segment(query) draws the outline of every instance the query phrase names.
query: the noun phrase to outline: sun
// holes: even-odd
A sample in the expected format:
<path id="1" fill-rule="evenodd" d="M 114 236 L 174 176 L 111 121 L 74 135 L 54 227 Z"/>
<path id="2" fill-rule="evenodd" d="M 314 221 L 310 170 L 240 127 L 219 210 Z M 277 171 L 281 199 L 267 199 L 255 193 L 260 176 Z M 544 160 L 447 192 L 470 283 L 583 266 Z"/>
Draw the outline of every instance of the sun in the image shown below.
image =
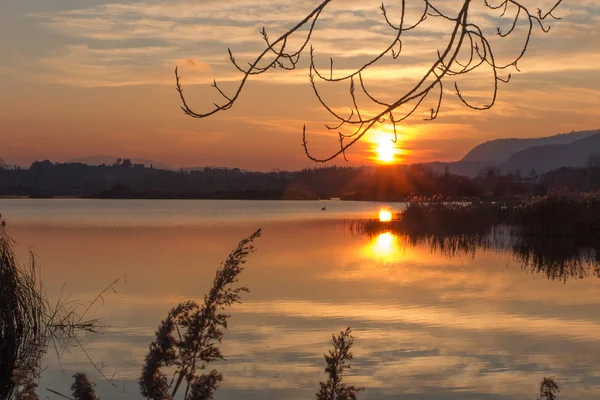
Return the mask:
<path id="1" fill-rule="evenodd" d="M 393 162 L 395 158 L 395 152 L 394 145 L 392 141 L 383 140 L 377 144 L 377 148 L 376 149 L 378 156 L 379 161 L 387 163 Z"/>
<path id="2" fill-rule="evenodd" d="M 369 135 L 369 141 L 371 144 L 369 151 L 370 154 L 369 159 L 379 164 L 395 164 L 403 161 L 402 157 L 405 153 L 405 150 L 400 147 L 401 145 L 402 135 L 398 133 L 398 134 L 391 133 L 386 130 L 378 129 L 374 129 Z"/>

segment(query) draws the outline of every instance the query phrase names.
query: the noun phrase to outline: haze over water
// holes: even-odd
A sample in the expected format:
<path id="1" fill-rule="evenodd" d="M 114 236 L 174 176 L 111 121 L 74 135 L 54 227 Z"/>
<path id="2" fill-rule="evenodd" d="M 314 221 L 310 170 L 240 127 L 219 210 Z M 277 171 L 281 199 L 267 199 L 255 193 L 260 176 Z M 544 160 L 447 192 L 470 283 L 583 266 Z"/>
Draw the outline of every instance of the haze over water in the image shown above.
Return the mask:
<path id="1" fill-rule="evenodd" d="M 21 263 L 26 263 L 28 245 L 38 254 L 48 292 L 53 299 L 63 287 L 72 300 L 90 300 L 118 276 L 127 275 L 116 287 L 119 293 L 108 293 L 93 315 L 106 319 L 111 326 L 103 336 L 90 337 L 85 347 L 107 376 L 112 376 L 125 395 L 102 380 L 79 349 L 62 357 L 62 370 L 50 353 L 40 386 L 67 393 L 73 372 L 86 372 L 97 384 L 100 398 L 141 399 L 136 382 L 148 347 L 160 322 L 174 304 L 187 299 L 201 299 L 210 286 L 216 269 L 240 240 L 261 227 L 264 231 L 242 274 L 240 282 L 252 291 L 231 309 L 232 317 L 222 347 L 227 361 L 217 366 L 225 375 L 217 399 L 312 399 L 324 374 L 323 353 L 327 351 L 331 334 L 351 325 L 355 338 L 353 370 L 347 382 L 366 387 L 363 398 L 438 399 L 534 399 L 543 376 L 554 376 L 561 386 L 561 399 L 596 399 L 600 394 L 600 310 L 600 280 L 594 276 L 557 282 L 523 269 L 510 253 L 499 250 L 481 250 L 475 255 L 450 257 L 432 251 L 428 245 L 411 246 L 390 232 L 370 237 L 353 234 L 348 228 L 348 220 L 377 216 L 382 204 L 329 201 L 324 202 L 218 201 L 125 201 L 0 199 L 0 209 L 18 246 Z M 398 210 L 403 204 L 388 204 Z"/>

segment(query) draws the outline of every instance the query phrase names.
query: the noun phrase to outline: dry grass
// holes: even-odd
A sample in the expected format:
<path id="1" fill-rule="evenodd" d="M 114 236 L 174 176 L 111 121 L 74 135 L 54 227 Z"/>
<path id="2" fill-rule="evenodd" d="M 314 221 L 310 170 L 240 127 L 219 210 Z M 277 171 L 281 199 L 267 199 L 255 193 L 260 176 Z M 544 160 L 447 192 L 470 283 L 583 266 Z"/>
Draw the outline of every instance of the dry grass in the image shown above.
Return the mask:
<path id="1" fill-rule="evenodd" d="M 6 225 L 3 220 L 0 224 L 0 399 L 36 399 L 37 380 L 40 372 L 43 359 L 51 343 L 59 359 L 63 352 L 71 345 L 77 346 L 87 355 L 81 341 L 86 335 L 100 333 L 108 326 L 103 320 L 86 317 L 91 309 L 102 297 L 118 280 L 112 283 L 92 301 L 87 303 L 71 301 L 61 295 L 56 302 L 50 302 L 41 281 L 35 255 L 31 252 L 28 266 L 21 269 L 15 256 L 15 242 L 6 231 Z M 96 369 L 102 374 L 101 368 L 88 358 Z"/>
<path id="2" fill-rule="evenodd" d="M 320 383 L 320 389 L 316 396 L 317 400 L 356 400 L 360 392 L 365 389 L 361 387 L 357 387 L 343 383 L 344 372 L 351 367 L 350 361 L 354 358 L 351 349 L 354 343 L 354 339 L 350 326 L 345 331 L 341 331 L 337 336 L 332 335 L 332 344 L 333 348 L 324 356 L 326 364 L 325 371 L 328 377 L 328 381 Z"/>
<path id="3" fill-rule="evenodd" d="M 139 383 L 142 395 L 147 398 L 155 400 L 173 399 L 181 388 L 185 387 L 184 398 L 190 400 L 211 399 L 223 376 L 215 370 L 205 373 L 211 363 L 224 359 L 219 346 L 223 338 L 229 316 L 223 312 L 232 305 L 241 301 L 241 294 L 250 291 L 245 287 L 234 287 L 246 261 L 246 257 L 254 251 L 253 241 L 261 235 L 260 229 L 247 238 L 241 241 L 216 273 L 212 287 L 201 305 L 193 301 L 184 302 L 172 309 L 165 320 L 159 325 L 155 341 L 151 343 Z M 164 370 L 175 369 L 170 380 Z"/>
<path id="4" fill-rule="evenodd" d="M 570 236 L 587 235 L 591 233 L 600 233 L 600 191 L 589 193 L 584 193 L 561 191 L 553 191 L 546 195 L 530 199 L 513 208 L 511 222 L 521 228 L 525 233 L 539 235 L 557 235 Z"/>
<path id="5" fill-rule="evenodd" d="M 3 225 L 0 231 L 0 398 L 9 399 L 13 394 L 22 395 L 35 390 L 35 380 L 47 343 L 47 337 L 45 329 L 46 302 L 36 278 L 35 261 L 32 255 L 29 269 L 25 270 L 19 269 L 14 254 L 15 243 L 7 234 Z"/>

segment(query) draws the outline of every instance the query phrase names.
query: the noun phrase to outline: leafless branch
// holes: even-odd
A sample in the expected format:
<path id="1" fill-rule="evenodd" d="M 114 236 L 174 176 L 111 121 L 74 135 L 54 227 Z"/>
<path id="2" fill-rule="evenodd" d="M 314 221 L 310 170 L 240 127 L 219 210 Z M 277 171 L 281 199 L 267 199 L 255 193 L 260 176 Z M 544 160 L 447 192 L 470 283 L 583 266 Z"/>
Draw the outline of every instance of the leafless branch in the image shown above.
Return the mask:
<path id="1" fill-rule="evenodd" d="M 400 0 L 400 20 L 397 26 L 393 23 L 384 4 L 380 8 L 386 25 L 394 31 L 394 35 L 384 50 L 350 73 L 343 76 L 336 76 L 331 56 L 327 73 L 321 73 L 315 62 L 314 47 L 310 43 L 319 17 L 332 0 L 322 2 L 300 22 L 276 40 L 270 41 L 265 28 L 260 32 L 266 44 L 266 48 L 248 67 L 242 68 L 229 49 L 230 61 L 243 76 L 233 96 L 226 95 L 214 82 L 213 86 L 226 101 L 221 105 L 215 104 L 214 108 L 206 112 L 194 112 L 184 98 L 180 75 L 176 67 L 176 87 L 181 99 L 183 112 L 195 118 L 205 118 L 218 112 L 230 109 L 239 97 L 250 76 L 263 74 L 277 67 L 289 70 L 296 70 L 301 56 L 308 47 L 309 67 L 309 82 L 319 103 L 337 121 L 334 127 L 326 125 L 327 129 L 337 129 L 340 143 L 339 149 L 328 156 L 316 157 L 309 151 L 306 128 L 303 128 L 302 145 L 308 158 L 317 162 L 328 162 L 340 155 L 345 156 L 348 149 L 359 141 L 377 124 L 389 119 L 394 129 L 394 141 L 397 136 L 397 125 L 415 113 L 432 91 L 439 90 L 439 95 L 434 107 L 430 108 L 430 116 L 425 120 L 433 120 L 438 117 L 443 101 L 444 81 L 483 68 L 490 69 L 493 85 L 490 100 L 483 104 L 475 104 L 465 96 L 455 80 L 455 93 L 463 105 L 474 110 L 488 110 L 496 104 L 500 83 L 508 83 L 511 77 L 500 73 L 510 67 L 519 72 L 518 65 L 528 49 L 535 26 L 539 26 L 544 33 L 551 29 L 545 21 L 559 19 L 553 14 L 563 1 L 555 1 L 546 13 L 539 10 L 532 12 L 518 0 L 502 0 L 493 4 L 485 0 L 481 0 L 487 9 L 509 19 L 510 25 L 505 31 L 498 27 L 495 33 L 502 39 L 516 34 L 517 28 L 523 25 L 525 40 L 517 56 L 505 64 L 499 63 L 489 37 L 471 17 L 471 11 L 477 0 L 464 0 L 461 5 L 456 7 L 454 14 L 442 11 L 434 4 L 434 0 L 419 0 L 424 6 L 422 13 L 413 24 L 408 24 L 406 14 L 407 0 Z M 452 23 L 453 27 L 444 47 L 438 51 L 438 57 L 417 83 L 394 101 L 385 101 L 368 90 L 363 73 L 389 54 L 395 60 L 401 56 L 404 33 L 417 29 L 427 18 L 438 18 Z M 347 82 L 352 102 L 349 116 L 343 115 L 323 98 L 318 83 L 336 83 Z M 357 100 L 359 92 L 363 93 L 376 111 L 367 114 Z M 303 34 L 301 46 L 294 51 L 287 50 L 289 38 Z M 458 60 L 461 54 L 468 54 L 468 59 L 463 61 Z M 403 106 L 410 106 L 403 114 L 399 109 Z M 270 61 L 266 61 L 266 55 L 275 57 Z M 351 133 L 343 133 L 344 128 L 350 128 Z M 308 28 L 301 32 L 301 28 Z"/>

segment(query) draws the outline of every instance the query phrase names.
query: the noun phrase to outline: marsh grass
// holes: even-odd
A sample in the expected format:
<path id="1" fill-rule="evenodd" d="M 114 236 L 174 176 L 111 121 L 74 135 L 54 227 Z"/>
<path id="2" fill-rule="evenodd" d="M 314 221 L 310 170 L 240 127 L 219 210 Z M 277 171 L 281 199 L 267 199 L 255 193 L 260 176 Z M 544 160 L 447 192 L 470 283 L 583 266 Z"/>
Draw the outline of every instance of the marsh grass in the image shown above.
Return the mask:
<path id="1" fill-rule="evenodd" d="M 600 233 L 600 191 L 589 193 L 570 192 L 562 190 L 555 190 L 544 196 L 536 197 L 522 202 L 511 210 L 511 222 L 517 226 L 525 233 L 539 235 L 572 236 L 579 236 Z"/>
<path id="2" fill-rule="evenodd" d="M 45 327 L 47 303 L 42 293 L 41 287 L 36 279 L 35 260 L 32 255 L 29 269 L 19 269 L 14 254 L 15 242 L 8 236 L 3 225 L 0 230 L 0 399 L 10 399 L 14 392 L 17 396 L 22 397 L 35 392 L 36 386 L 35 382 L 41 360 L 44 355 L 48 338 Z"/>
<path id="3" fill-rule="evenodd" d="M 341 331 L 338 335 L 332 335 L 332 348 L 328 353 L 324 355 L 326 366 L 325 371 L 328 377 L 327 381 L 320 383 L 320 389 L 316 396 L 317 400 L 356 400 L 359 394 L 365 388 L 345 384 L 343 381 L 345 371 L 351 368 L 350 362 L 354 359 L 351 350 L 354 343 L 354 339 L 351 328 L 349 326 L 345 331 Z"/>
<path id="4" fill-rule="evenodd" d="M 431 200 L 423 199 L 414 199 L 409 202 L 407 208 L 397 220 L 397 225 L 402 229 L 417 235 L 421 234 L 456 235 L 486 235 L 493 229 L 507 221 L 508 208 L 504 204 L 478 201 L 466 201 L 452 202 L 437 198 Z"/>
<path id="5" fill-rule="evenodd" d="M 354 221 L 349 225 L 352 231 L 361 235 L 374 236 L 384 232 L 393 232 L 408 246 L 427 245 L 434 251 L 450 257 L 462 255 L 475 255 L 477 251 L 492 249 L 509 251 L 524 269 L 537 273 L 545 274 L 549 279 L 564 281 L 593 275 L 600 277 L 600 192 L 590 193 L 570 193 L 562 191 L 553 191 L 547 195 L 512 204 L 474 201 L 470 200 L 451 202 L 439 197 L 413 199 L 404 211 L 396 214 L 391 222 L 382 222 L 375 219 Z"/>
<path id="6" fill-rule="evenodd" d="M 439 197 L 410 199 L 405 210 L 395 214 L 391 222 L 382 222 L 375 220 L 361 221 L 358 227 L 366 233 L 386 229 L 391 229 L 417 235 L 421 234 L 430 235 L 440 234 L 445 235 L 475 234 L 482 235 L 488 234 L 492 229 L 505 225 L 524 234 L 564 236 L 576 236 L 594 233 L 600 234 L 600 191 L 589 193 L 570 192 L 561 190 L 554 190 L 545 195 L 532 198 L 518 202 L 492 202 L 468 199 L 456 201 Z"/>
<path id="7" fill-rule="evenodd" d="M 51 345 L 59 360 L 64 351 L 69 347 L 74 345 L 80 348 L 99 373 L 109 380 L 102 372 L 102 368 L 93 362 L 85 350 L 82 341 L 88 334 L 102 333 L 108 326 L 104 320 L 87 317 L 93 306 L 103 299 L 104 293 L 110 289 L 115 290 L 113 286 L 119 279 L 112 283 L 92 301 L 88 303 L 73 301 L 61 294 L 55 302 L 51 302 L 47 295 L 41 279 L 41 272 L 36 262 L 35 254 L 30 251 L 28 265 L 20 268 L 15 255 L 16 243 L 7 232 L 6 225 L 3 220 L 0 224 L 0 399 L 36 399 L 37 381 L 42 368 L 42 362 Z"/>
<path id="8" fill-rule="evenodd" d="M 221 374 L 214 369 L 206 373 L 210 363 L 225 359 L 219 347 L 223 338 L 229 316 L 224 311 L 234 304 L 241 302 L 241 294 L 250 291 L 245 287 L 235 285 L 246 261 L 246 257 L 255 250 L 253 243 L 261 234 L 260 228 L 247 238 L 241 241 L 217 271 L 212 287 L 201 305 L 194 301 L 186 301 L 173 308 L 159 326 L 155 340 L 151 344 L 139 381 L 141 392 L 144 397 L 155 400 L 173 399 L 183 386 L 185 400 L 211 399 L 223 378 Z M 170 380 L 165 370 L 174 370 Z"/>

